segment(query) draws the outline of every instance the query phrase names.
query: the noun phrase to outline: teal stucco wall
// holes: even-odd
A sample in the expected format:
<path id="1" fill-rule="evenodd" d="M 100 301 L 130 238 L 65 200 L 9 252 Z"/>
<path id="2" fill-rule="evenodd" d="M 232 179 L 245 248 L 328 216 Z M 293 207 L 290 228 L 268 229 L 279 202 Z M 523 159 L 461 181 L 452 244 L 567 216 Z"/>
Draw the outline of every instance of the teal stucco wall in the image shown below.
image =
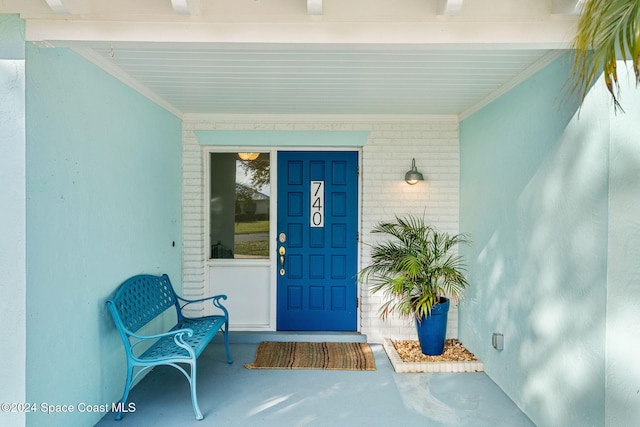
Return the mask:
<path id="1" fill-rule="evenodd" d="M 24 23 L 15 15 L 0 15 L 0 237 L 0 325 L 2 325 L 2 362 L 0 366 L 0 403 L 25 402 L 26 348 L 26 240 L 25 167 L 26 133 L 24 116 L 25 110 L 25 70 Z M 1 411 L 0 416 L 0 425 L 25 426 L 25 413 Z"/>
<path id="2" fill-rule="evenodd" d="M 180 292 L 182 251 L 181 188 L 181 121 L 70 50 L 62 49 L 39 49 L 28 43 L 26 51 L 27 199 L 27 401 L 55 405 L 75 405 L 74 413 L 45 414 L 41 411 L 27 415 L 28 425 L 88 426 L 97 422 L 104 413 L 80 412 L 79 404 L 104 405 L 119 400 L 125 377 L 125 358 L 121 343 L 104 304 L 118 285 L 129 276 L 140 273 L 168 273 Z"/>
<path id="3" fill-rule="evenodd" d="M 610 114 L 608 101 L 600 85 L 593 89 L 578 117 L 575 104 L 565 97 L 564 86 L 571 67 L 567 57 L 562 57 L 529 79 L 461 123 L 461 189 L 460 230 L 471 234 L 473 246 L 461 249 L 468 262 L 470 288 L 460 308 L 460 339 L 484 362 L 487 373 L 524 411 L 539 426 L 601 426 L 605 424 L 605 347 L 607 286 L 609 143 Z M 493 332 L 504 333 L 504 350 L 492 349 L 491 338 Z"/>
<path id="4" fill-rule="evenodd" d="M 610 157 L 608 275 L 607 301 L 606 358 L 607 362 L 606 415 L 608 427 L 639 425 L 640 419 L 640 118 L 640 90 L 626 79 L 626 70 L 631 68 L 619 63 L 617 68 L 623 72 L 622 96 L 621 100 L 625 113 L 611 116 Z"/>

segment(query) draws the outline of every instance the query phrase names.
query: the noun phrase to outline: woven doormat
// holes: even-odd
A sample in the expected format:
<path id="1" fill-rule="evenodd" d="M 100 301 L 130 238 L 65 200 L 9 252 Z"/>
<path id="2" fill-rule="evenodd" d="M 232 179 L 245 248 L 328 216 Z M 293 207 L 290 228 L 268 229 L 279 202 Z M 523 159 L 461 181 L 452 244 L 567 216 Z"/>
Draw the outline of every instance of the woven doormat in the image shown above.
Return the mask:
<path id="1" fill-rule="evenodd" d="M 370 347 L 367 343 L 317 342 L 261 342 L 258 347 L 254 363 L 244 365 L 248 369 L 302 369 L 347 370 L 376 370 L 374 357 Z"/>

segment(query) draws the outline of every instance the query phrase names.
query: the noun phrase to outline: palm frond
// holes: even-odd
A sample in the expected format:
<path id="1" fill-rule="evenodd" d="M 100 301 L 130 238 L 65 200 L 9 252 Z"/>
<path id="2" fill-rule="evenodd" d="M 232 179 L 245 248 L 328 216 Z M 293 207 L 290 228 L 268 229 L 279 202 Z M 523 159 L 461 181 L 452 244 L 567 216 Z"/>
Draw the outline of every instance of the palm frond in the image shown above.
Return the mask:
<path id="1" fill-rule="evenodd" d="M 572 42 L 572 47 L 574 51 L 574 61 L 572 71 L 572 92 L 576 94 L 581 104 L 592 86 L 603 72 L 605 83 L 612 98 L 614 109 L 623 111 L 619 102 L 619 79 L 617 67 L 617 59 L 632 60 L 636 84 L 640 83 L 640 59 L 639 55 L 640 43 L 640 0 L 585 0 L 576 34 Z"/>

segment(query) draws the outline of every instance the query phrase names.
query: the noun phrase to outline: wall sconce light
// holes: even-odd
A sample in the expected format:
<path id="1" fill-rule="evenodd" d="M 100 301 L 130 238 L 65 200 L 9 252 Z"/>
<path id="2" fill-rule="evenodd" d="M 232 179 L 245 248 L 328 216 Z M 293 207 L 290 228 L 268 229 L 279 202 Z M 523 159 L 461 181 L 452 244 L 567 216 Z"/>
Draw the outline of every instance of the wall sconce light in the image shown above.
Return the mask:
<path id="1" fill-rule="evenodd" d="M 412 161 L 412 165 L 411 170 L 407 171 L 405 175 L 405 180 L 409 185 L 413 185 L 417 183 L 418 181 L 422 181 L 424 180 L 423 175 L 419 172 L 417 170 L 415 163 L 415 158 L 413 158 Z"/>
<path id="2" fill-rule="evenodd" d="M 254 152 L 248 153 L 244 152 L 240 152 L 239 151 L 238 156 L 241 160 L 250 161 L 252 161 L 258 158 L 260 154 L 261 153 L 252 153 Z"/>

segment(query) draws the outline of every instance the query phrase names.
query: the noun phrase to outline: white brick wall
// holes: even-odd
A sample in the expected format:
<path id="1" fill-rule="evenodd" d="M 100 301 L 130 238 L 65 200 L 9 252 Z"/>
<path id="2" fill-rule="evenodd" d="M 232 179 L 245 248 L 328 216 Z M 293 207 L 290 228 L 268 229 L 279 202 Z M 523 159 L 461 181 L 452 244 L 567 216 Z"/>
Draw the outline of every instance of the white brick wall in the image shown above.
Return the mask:
<path id="1" fill-rule="evenodd" d="M 205 291 L 205 252 L 204 195 L 205 161 L 202 148 L 198 143 L 194 130 L 314 130 L 369 131 L 369 136 L 362 150 L 361 165 L 362 186 L 361 191 L 361 240 L 364 245 L 361 249 L 361 262 L 364 266 L 368 261 L 368 251 L 366 244 L 372 242 L 371 229 L 378 221 L 393 219 L 394 215 L 424 214 L 428 221 L 442 231 L 458 234 L 459 180 L 459 143 L 458 122 L 455 117 L 416 117 L 385 119 L 326 119 L 257 117 L 215 119 L 211 118 L 187 117 L 183 125 L 183 152 L 184 294 L 193 297 L 203 296 Z M 396 319 L 380 320 L 378 313 L 381 297 L 370 295 L 366 286 L 361 286 L 360 331 L 367 335 L 370 342 L 382 342 L 384 338 L 401 339 L 415 339 L 415 327 L 411 321 Z M 410 187 L 403 181 L 404 173 L 411 168 L 411 158 L 415 158 L 417 168 L 425 176 L 425 181 Z M 448 336 L 457 337 L 457 308 L 452 306 L 449 316 Z"/>
<path id="2" fill-rule="evenodd" d="M 205 170 L 202 149 L 197 140 L 194 133 L 194 124 L 184 121 L 183 126 L 183 231 L 183 293 L 186 298 L 199 298 L 204 296 L 205 282 L 205 266 L 204 251 L 205 239 L 204 190 Z M 203 306 L 198 306 L 199 310 L 192 310 L 188 315 L 195 316 L 202 316 Z"/>
<path id="3" fill-rule="evenodd" d="M 459 182 L 459 141 L 457 120 L 435 118 L 417 122 L 384 122 L 375 124 L 363 149 L 362 162 L 362 236 L 361 265 L 366 265 L 369 261 L 367 244 L 374 243 L 374 237 L 370 232 L 374 225 L 381 220 L 392 220 L 395 215 L 415 214 L 424 215 L 426 219 L 440 230 L 454 233 L 458 232 Z M 401 339 L 416 339 L 414 321 L 394 317 L 382 322 L 378 311 L 383 298 L 379 295 L 372 296 L 364 286 L 361 290 L 361 331 L 367 335 L 370 342 L 382 342 L 384 338 Z M 408 185 L 403 181 L 404 173 L 410 169 L 412 157 L 416 159 L 416 167 L 425 176 L 425 181 L 412 186 Z M 449 312 L 448 336 L 457 337 L 457 308 Z"/>

